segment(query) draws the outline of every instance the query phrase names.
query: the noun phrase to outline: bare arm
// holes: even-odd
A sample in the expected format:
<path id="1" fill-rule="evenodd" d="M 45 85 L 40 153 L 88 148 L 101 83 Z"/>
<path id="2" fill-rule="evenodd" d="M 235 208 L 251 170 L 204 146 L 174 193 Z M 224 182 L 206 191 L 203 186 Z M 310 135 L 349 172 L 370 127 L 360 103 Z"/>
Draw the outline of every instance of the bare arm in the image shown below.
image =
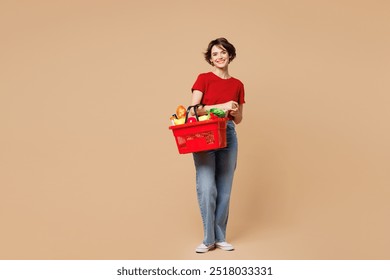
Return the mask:
<path id="1" fill-rule="evenodd" d="M 208 113 L 206 112 L 212 108 L 216 108 L 221 109 L 227 112 L 228 111 L 239 111 L 239 107 L 240 107 L 238 103 L 234 101 L 227 101 L 229 102 L 218 104 L 210 105 L 206 105 L 202 107 L 199 107 L 197 111 L 198 115 L 204 115 Z M 203 94 L 202 92 L 198 90 L 194 90 L 192 94 L 191 106 L 192 105 L 200 104 L 202 99 Z M 191 111 L 191 115 L 195 115 L 192 109 Z M 241 117 L 242 119 L 242 115 L 241 113 Z M 233 113 L 232 116 L 234 116 Z M 238 117 L 238 112 L 237 115 Z"/>

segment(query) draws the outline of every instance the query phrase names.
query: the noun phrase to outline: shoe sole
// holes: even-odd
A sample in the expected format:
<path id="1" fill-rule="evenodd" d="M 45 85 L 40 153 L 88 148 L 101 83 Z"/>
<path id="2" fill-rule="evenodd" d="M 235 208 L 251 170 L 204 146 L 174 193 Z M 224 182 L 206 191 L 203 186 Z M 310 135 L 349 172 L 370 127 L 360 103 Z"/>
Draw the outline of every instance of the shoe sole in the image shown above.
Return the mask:
<path id="1" fill-rule="evenodd" d="M 214 246 L 207 249 L 201 250 L 197 250 L 194 252 L 198 253 L 203 254 L 201 253 L 206 253 L 215 249 L 217 247 Z"/>
<path id="2" fill-rule="evenodd" d="M 217 245 L 216 247 L 222 250 L 227 251 L 233 251 L 234 249 L 234 247 L 229 247 L 219 246 Z"/>

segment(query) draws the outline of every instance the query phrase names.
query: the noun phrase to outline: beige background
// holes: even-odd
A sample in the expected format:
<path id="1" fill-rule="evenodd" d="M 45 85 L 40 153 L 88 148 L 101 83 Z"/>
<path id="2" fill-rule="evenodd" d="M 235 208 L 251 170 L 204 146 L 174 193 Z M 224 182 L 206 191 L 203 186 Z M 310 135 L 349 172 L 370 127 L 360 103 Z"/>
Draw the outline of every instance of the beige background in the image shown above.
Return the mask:
<path id="1" fill-rule="evenodd" d="M 390 259 L 390 205 L 389 144 L 390 4 L 386 1 L 308 1 L 248 1 L 173 1 L 0 1 L 0 127 L 1 131 L 0 144 L 0 259 Z M 194 169 L 191 155 L 179 155 L 167 120 L 178 104 L 189 105 L 191 87 L 198 73 L 211 70 L 201 56 L 209 41 L 223 35 L 237 47 L 237 58 L 231 65 L 231 74 L 241 79 L 246 87 L 245 120 L 237 128 L 240 143 L 239 162 L 233 191 L 228 238 L 238 249 L 233 252 L 214 251 L 204 255 L 194 254 L 194 248 L 202 241 L 202 231 L 194 184 Z"/>

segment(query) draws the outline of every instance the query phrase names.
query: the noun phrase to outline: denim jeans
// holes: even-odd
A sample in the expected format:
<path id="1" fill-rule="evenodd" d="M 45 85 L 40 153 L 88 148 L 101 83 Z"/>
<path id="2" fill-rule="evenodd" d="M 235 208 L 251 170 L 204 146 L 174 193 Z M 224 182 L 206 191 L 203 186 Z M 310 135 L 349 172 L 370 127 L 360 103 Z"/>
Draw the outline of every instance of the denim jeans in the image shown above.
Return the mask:
<path id="1" fill-rule="evenodd" d="M 229 212 L 229 205 L 234 173 L 236 168 L 237 160 L 237 139 L 234 121 L 228 121 L 226 134 L 227 138 L 227 148 L 195 153 L 193 155 L 196 171 L 196 184 L 197 196 L 203 223 L 204 235 L 203 244 L 210 245 L 216 242 L 221 242 L 226 241 L 226 230 Z"/>

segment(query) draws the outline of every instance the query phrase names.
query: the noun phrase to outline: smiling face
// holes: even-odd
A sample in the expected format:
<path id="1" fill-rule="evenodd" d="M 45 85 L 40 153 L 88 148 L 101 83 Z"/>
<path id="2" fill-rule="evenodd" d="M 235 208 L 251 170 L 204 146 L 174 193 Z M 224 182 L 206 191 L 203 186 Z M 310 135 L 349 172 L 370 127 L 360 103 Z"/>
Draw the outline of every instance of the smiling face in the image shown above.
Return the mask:
<path id="1" fill-rule="evenodd" d="M 229 54 L 225 48 L 222 47 L 224 46 L 218 45 L 214 45 L 211 50 L 211 55 L 210 60 L 211 64 L 218 68 L 225 68 L 228 66 L 229 62 Z"/>

